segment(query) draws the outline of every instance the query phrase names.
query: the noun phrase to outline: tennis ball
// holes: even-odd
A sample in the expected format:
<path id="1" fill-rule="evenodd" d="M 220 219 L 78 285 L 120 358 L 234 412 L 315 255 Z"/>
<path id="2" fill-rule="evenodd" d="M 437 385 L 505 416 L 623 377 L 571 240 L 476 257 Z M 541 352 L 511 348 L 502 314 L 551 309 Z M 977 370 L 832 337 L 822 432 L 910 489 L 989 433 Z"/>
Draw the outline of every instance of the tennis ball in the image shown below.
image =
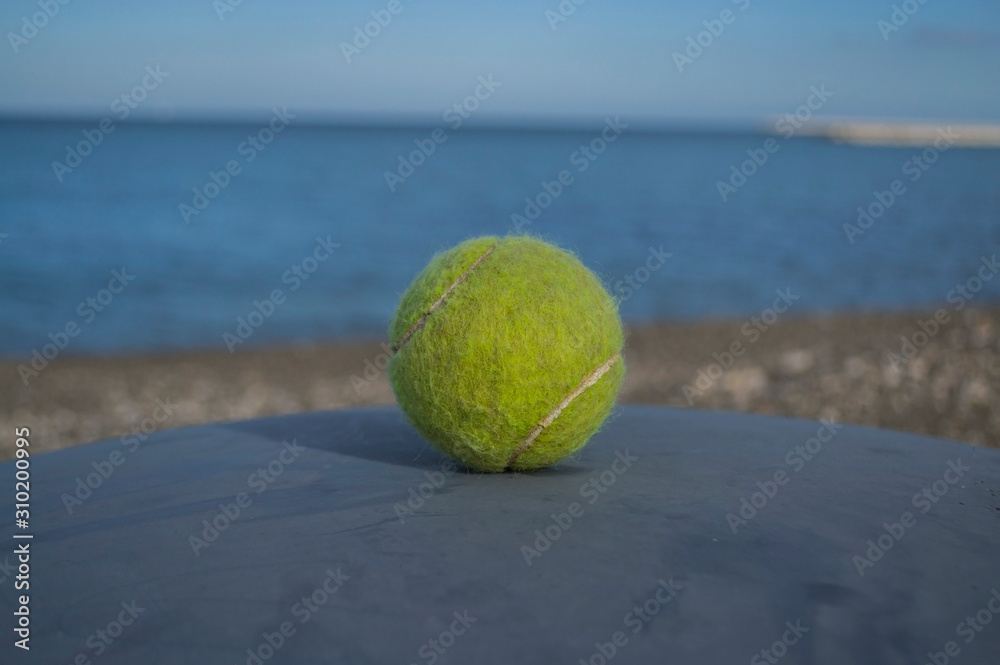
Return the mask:
<path id="1" fill-rule="evenodd" d="M 571 253 L 531 236 L 477 237 L 435 256 L 404 293 L 389 330 L 393 353 L 389 363 L 389 378 L 400 406 L 419 433 L 446 454 L 479 471 L 529 470 L 548 466 L 582 447 L 611 412 L 624 375 L 623 332 L 616 304 L 597 277 Z"/>

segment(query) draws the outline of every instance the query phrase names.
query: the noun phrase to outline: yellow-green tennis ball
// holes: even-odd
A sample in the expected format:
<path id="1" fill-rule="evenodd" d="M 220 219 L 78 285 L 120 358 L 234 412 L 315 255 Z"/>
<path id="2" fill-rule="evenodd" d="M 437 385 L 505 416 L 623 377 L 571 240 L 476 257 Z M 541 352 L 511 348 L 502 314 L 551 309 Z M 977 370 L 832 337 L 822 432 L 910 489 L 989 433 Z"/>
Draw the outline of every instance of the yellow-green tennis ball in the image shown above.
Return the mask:
<path id="1" fill-rule="evenodd" d="M 582 447 L 599 428 L 612 409 L 624 375 L 623 332 L 616 304 L 597 277 L 569 252 L 530 236 L 474 238 L 435 256 L 404 293 L 389 330 L 393 350 L 388 373 L 399 404 L 415 428 L 436 447 L 475 470 L 493 472 L 534 469 L 548 466 Z"/>

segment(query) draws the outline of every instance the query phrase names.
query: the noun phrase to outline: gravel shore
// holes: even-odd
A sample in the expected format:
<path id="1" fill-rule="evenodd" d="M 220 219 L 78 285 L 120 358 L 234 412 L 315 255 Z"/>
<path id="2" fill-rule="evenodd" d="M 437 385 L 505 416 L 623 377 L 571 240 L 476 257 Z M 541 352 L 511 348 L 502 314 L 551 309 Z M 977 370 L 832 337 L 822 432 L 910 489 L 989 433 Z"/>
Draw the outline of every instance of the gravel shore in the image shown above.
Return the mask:
<path id="1" fill-rule="evenodd" d="M 995 447 L 1000 446 L 1000 308 L 947 311 L 948 319 L 933 329 L 934 312 L 838 315 L 781 319 L 771 327 L 746 320 L 654 325 L 629 329 L 626 352 L 627 374 L 620 402 L 741 411 L 837 421 L 901 430 Z M 0 432 L 0 460 L 12 457 L 14 427 L 31 427 L 33 453 L 86 442 L 193 424 L 312 410 L 394 403 L 384 370 L 384 348 L 378 340 L 311 347 L 102 358 L 77 357 L 57 358 L 25 387 L 14 360 L 0 361 Z"/>

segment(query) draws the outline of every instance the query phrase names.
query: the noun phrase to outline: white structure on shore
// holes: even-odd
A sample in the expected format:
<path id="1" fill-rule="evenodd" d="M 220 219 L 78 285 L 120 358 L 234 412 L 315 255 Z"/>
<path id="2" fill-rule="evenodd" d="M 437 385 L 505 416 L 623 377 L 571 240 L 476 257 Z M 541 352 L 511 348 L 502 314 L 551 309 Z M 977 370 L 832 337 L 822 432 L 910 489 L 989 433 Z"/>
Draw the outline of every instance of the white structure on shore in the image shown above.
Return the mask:
<path id="1" fill-rule="evenodd" d="M 994 148 L 1000 147 L 1000 124 L 967 124 L 943 122 L 937 123 L 923 122 L 919 123 L 884 121 L 821 120 L 816 119 L 797 130 L 796 135 L 824 137 L 835 142 L 866 146 L 918 146 L 933 145 L 946 130 L 954 146 Z"/>

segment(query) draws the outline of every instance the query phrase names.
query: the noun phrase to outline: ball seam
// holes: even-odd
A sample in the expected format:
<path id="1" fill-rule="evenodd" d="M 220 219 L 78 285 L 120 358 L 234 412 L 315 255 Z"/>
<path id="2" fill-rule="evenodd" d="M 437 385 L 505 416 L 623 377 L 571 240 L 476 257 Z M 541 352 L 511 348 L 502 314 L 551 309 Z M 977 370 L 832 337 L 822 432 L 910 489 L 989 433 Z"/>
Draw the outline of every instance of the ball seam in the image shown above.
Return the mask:
<path id="1" fill-rule="evenodd" d="M 507 462 L 505 469 L 510 469 L 514 464 L 520 455 L 526 452 L 546 427 L 551 426 L 562 412 L 580 395 L 588 388 L 596 384 L 602 376 L 606 374 L 621 357 L 621 352 L 617 351 L 606 361 L 585 377 L 576 388 L 572 391 L 557 405 L 555 409 L 539 422 L 513 452 Z"/>
<path id="2" fill-rule="evenodd" d="M 448 296 L 471 275 L 474 270 L 496 249 L 498 243 L 495 243 L 475 260 L 424 313 L 410 326 L 397 343 L 392 346 L 392 352 L 397 353 L 412 337 L 416 332 L 424 326 L 427 320 L 437 309 L 441 307 Z"/>

